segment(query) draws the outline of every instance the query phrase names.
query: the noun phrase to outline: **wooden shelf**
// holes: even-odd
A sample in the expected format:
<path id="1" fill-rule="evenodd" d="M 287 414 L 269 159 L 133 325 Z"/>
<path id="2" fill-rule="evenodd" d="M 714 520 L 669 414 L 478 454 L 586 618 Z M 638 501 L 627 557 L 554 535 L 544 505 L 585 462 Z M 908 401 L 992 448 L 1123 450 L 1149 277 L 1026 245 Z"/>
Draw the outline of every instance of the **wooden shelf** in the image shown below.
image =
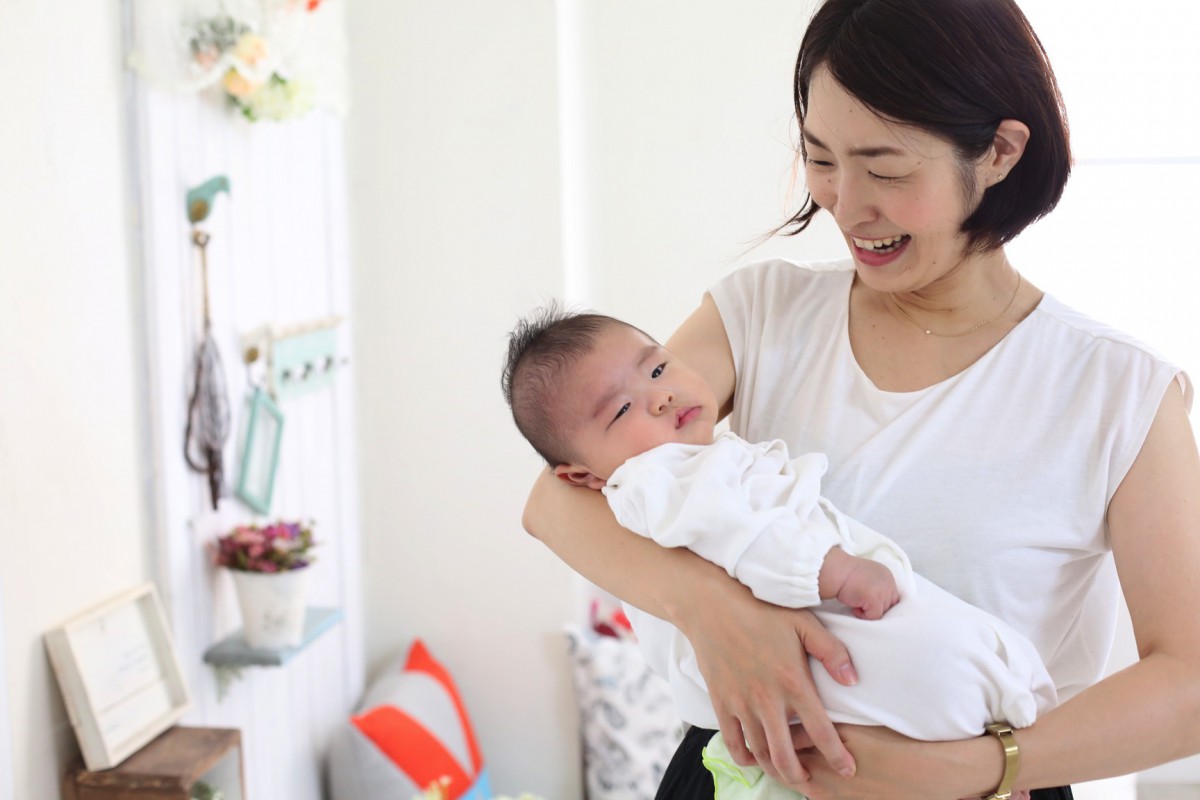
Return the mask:
<path id="1" fill-rule="evenodd" d="M 309 608 L 306 612 L 304 635 L 300 644 L 295 647 L 278 650 L 267 650 L 252 648 L 246 642 L 240 629 L 207 649 L 202 660 L 213 666 L 238 668 L 250 666 L 282 666 L 343 618 L 343 610 L 335 608 Z"/>
<path id="2" fill-rule="evenodd" d="M 236 729 L 173 726 L 114 768 L 89 772 L 79 761 L 66 772 L 63 788 L 65 800 L 189 800 L 194 783 L 202 780 L 220 789 L 228 800 L 240 800 L 244 796 L 240 731 Z"/>

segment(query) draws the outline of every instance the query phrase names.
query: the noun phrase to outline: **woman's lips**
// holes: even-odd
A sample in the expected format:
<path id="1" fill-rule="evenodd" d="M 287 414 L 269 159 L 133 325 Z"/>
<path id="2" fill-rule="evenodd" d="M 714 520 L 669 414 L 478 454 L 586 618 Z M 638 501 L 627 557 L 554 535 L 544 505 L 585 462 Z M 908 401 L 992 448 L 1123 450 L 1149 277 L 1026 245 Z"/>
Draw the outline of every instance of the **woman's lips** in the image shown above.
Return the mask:
<path id="1" fill-rule="evenodd" d="M 877 240 L 862 240 L 855 237 L 850 237 L 855 256 L 861 263 L 875 267 L 883 266 L 898 258 L 907 248 L 911 241 L 911 236 L 905 235 L 877 241 L 881 244 L 887 242 L 882 252 L 875 248 L 862 246 L 860 242 L 864 244 L 873 244 Z"/>

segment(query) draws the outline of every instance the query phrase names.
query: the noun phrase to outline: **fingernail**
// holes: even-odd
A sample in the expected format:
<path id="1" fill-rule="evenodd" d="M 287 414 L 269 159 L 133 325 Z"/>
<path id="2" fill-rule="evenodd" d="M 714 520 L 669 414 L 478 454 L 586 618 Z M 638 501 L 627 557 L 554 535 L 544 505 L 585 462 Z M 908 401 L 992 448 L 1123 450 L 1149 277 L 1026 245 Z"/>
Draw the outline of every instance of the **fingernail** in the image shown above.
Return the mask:
<path id="1" fill-rule="evenodd" d="M 856 771 L 855 766 L 851 766 L 839 770 L 839 775 L 845 778 L 850 778 L 854 776 Z"/>
<path id="2" fill-rule="evenodd" d="M 839 668 L 839 674 L 846 685 L 856 685 L 858 681 L 858 677 L 852 665 L 848 663 Z"/>

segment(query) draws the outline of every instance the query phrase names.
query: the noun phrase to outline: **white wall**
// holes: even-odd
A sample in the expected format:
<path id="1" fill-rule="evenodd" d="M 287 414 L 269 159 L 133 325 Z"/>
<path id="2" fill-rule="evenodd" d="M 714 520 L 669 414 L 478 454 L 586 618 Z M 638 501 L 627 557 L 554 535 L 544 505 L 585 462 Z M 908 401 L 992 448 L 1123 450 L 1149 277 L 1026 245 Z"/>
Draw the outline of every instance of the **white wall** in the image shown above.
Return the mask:
<path id="1" fill-rule="evenodd" d="M 386 1 L 349 6 L 354 106 L 348 127 L 353 255 L 357 278 L 355 307 L 366 589 L 368 661 L 374 665 L 411 637 L 420 635 L 456 678 L 476 728 L 496 792 L 534 791 L 549 799 L 577 796 L 579 772 L 562 626 L 574 601 L 571 573 L 520 528 L 520 508 L 538 466 L 511 426 L 498 386 L 506 332 L 517 313 L 561 291 L 553 3 L 548 0 L 507 5 L 456 0 L 435 3 Z"/>
<path id="2" fill-rule="evenodd" d="M 9 722 L 8 688 L 6 673 L 3 596 L 3 580 L 0 578 L 0 800 L 14 800 L 14 778 L 12 764 L 11 733 Z"/>
<path id="3" fill-rule="evenodd" d="M 40 639 L 43 631 L 102 599 L 149 578 L 144 491 L 141 374 L 131 258 L 120 19 L 117 3 L 80 3 L 65 14 L 59 4 L 26 1 L 0 4 L 0 75 L 5 75 L 6 108 L 0 130 L 0 236 L 5 251 L 0 259 L 0 576 L 5 614 L 4 652 L 9 702 L 14 791 L 17 798 L 56 798 L 59 769 L 74 747 L 73 736 Z"/>
<path id="4" fill-rule="evenodd" d="M 747 253 L 762 235 L 784 219 L 792 200 L 794 136 L 791 77 L 798 42 L 815 3 L 783 0 L 758 0 L 752 3 L 697 3 L 675 0 L 647 4 L 629 0 L 602 3 L 573 0 L 581 9 L 581 44 L 585 54 L 580 90 L 588 108 L 586 162 L 591 225 L 588 236 L 593 293 L 589 303 L 604 311 L 636 321 L 654 335 L 666 337 L 698 303 L 707 286 L 742 263 L 780 253 L 797 258 L 843 255 L 845 247 L 824 232 L 797 239 L 777 239 Z"/>

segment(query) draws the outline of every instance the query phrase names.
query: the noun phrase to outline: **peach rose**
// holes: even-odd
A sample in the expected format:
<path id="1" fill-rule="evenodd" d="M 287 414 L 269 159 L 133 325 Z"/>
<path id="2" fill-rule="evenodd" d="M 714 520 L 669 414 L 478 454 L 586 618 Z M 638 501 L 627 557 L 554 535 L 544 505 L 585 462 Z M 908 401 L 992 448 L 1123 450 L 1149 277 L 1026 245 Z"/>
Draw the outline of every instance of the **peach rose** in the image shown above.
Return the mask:
<path id="1" fill-rule="evenodd" d="M 225 74 L 222 80 L 222 84 L 226 92 L 236 98 L 247 98 L 256 92 L 261 83 L 249 80 L 235 69 L 229 69 Z"/>

